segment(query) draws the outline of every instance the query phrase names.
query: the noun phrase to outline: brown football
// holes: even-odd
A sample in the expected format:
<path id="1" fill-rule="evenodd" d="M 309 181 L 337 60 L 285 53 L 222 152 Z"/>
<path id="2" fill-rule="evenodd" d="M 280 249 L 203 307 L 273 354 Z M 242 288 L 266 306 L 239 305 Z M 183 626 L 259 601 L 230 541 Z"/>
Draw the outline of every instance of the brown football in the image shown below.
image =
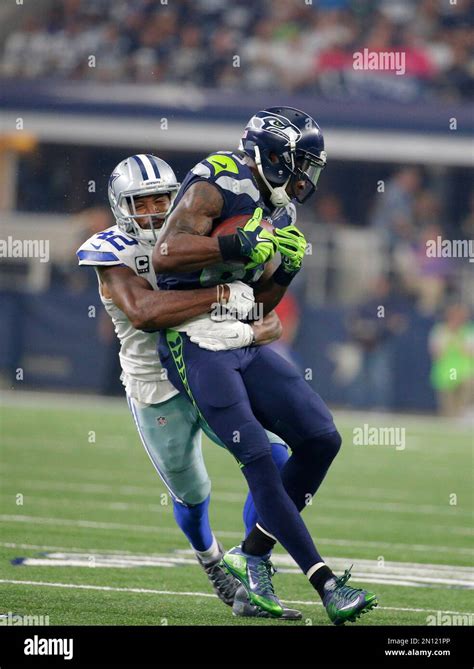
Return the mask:
<path id="1" fill-rule="evenodd" d="M 235 234 L 237 227 L 244 227 L 247 221 L 251 218 L 251 214 L 245 214 L 243 215 L 238 215 L 225 220 L 216 226 L 211 233 L 211 237 Z M 270 231 L 274 229 L 270 222 L 266 219 L 262 219 L 261 226 Z"/>

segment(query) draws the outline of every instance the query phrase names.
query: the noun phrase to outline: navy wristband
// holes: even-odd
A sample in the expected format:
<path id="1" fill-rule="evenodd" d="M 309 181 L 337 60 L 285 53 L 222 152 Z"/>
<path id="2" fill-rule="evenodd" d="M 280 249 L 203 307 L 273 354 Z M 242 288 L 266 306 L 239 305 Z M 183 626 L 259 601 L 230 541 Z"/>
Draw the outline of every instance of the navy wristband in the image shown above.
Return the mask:
<path id="1" fill-rule="evenodd" d="M 296 275 L 298 271 L 290 273 L 284 270 L 283 266 L 281 263 L 272 276 L 273 281 L 281 286 L 287 287 Z"/>
<path id="2" fill-rule="evenodd" d="M 242 258 L 241 251 L 241 243 L 239 238 L 237 234 L 230 235 L 225 235 L 218 237 L 219 248 L 221 255 L 224 261 L 240 259 Z"/>

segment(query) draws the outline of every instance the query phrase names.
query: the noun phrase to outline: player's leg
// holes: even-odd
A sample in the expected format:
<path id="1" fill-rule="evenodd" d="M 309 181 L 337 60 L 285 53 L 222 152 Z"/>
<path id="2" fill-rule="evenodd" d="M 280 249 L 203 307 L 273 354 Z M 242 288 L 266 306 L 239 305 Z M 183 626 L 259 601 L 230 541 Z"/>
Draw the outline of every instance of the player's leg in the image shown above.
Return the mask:
<path id="1" fill-rule="evenodd" d="M 258 349 L 250 364 L 243 370 L 243 377 L 253 411 L 265 428 L 273 430 L 291 447 L 292 454 L 282 469 L 282 476 L 287 490 L 300 512 L 304 508 L 321 484 L 341 445 L 341 439 L 329 410 L 321 398 L 309 385 L 295 368 L 280 356 L 266 346 Z"/>
<path id="2" fill-rule="evenodd" d="M 212 532 L 208 512 L 211 485 L 203 459 L 201 447 L 201 433 L 198 417 L 194 408 L 184 396 L 177 395 L 165 402 L 153 405 L 144 405 L 131 398 L 127 399 L 143 444 L 156 470 L 162 479 L 172 498 L 174 516 L 178 525 L 188 539 L 196 554 L 197 559 L 206 572 L 219 597 L 228 605 L 232 604 L 237 585 L 219 566 L 223 553 L 223 549 Z"/>
<path id="3" fill-rule="evenodd" d="M 284 441 L 276 434 L 266 430 L 267 437 L 270 444 L 272 458 L 279 470 L 281 470 L 290 456 L 288 448 Z M 254 527 L 258 519 L 258 515 L 255 506 L 251 492 L 249 491 L 245 500 L 242 515 L 246 534 Z M 211 429 L 205 420 L 201 420 L 201 426 L 204 432 L 206 433 L 210 440 L 226 449 L 225 445 Z"/>
<path id="4" fill-rule="evenodd" d="M 179 332 L 169 330 L 160 339 L 160 357 L 172 383 L 183 392 L 187 392 L 194 405 L 199 407 L 202 416 L 239 462 L 250 489 L 259 516 L 271 534 L 275 535 L 305 573 L 314 565 L 323 562 L 299 513 L 284 487 L 278 469 L 272 459 L 268 440 L 265 432 L 252 411 L 240 370 L 248 364 L 256 353 L 256 349 L 243 349 L 234 351 L 212 352 L 200 348 Z M 282 607 L 274 595 L 265 559 L 251 559 L 235 549 L 225 562 L 229 566 L 233 562 L 235 568 L 233 572 L 248 588 L 249 596 L 254 596 L 254 602 L 276 615 L 281 615 Z M 248 572 L 254 569 L 250 579 Z M 252 592 L 252 583 L 256 589 Z"/>
<path id="5" fill-rule="evenodd" d="M 266 428 L 273 430 L 286 440 L 292 450 L 292 454 L 280 472 L 285 489 L 299 510 L 303 510 L 321 484 L 340 447 L 341 439 L 335 427 L 331 414 L 322 400 L 309 386 L 299 373 L 283 359 L 268 348 L 261 348 L 242 374 L 254 413 Z M 305 572 L 312 585 L 319 593 L 330 617 L 336 624 L 357 618 L 362 613 L 376 605 L 376 597 L 371 593 L 346 586 L 350 573 L 338 580 L 322 559 Z M 275 537 L 263 519 L 246 537 L 242 548 L 252 555 L 264 555 L 274 547 Z"/>
<path id="6" fill-rule="evenodd" d="M 276 434 L 266 430 L 267 437 L 270 444 L 272 458 L 279 470 L 281 470 L 290 456 L 287 446 L 283 440 Z M 255 506 L 251 492 L 249 491 L 245 500 L 242 514 L 245 528 L 247 534 L 255 525 L 258 519 L 258 515 Z M 209 425 L 205 420 L 201 419 L 200 423 L 203 430 L 210 440 L 224 448 L 226 448 L 225 444 L 217 436 L 212 430 Z"/>
<path id="7" fill-rule="evenodd" d="M 289 449 L 283 440 L 275 434 L 267 430 L 266 432 L 271 446 L 271 450 L 272 458 L 280 472 L 290 456 Z M 249 492 L 247 495 L 244 505 L 243 512 L 243 518 L 245 529 L 245 535 L 247 535 L 257 522 L 258 516 L 251 493 Z"/>
<path id="8" fill-rule="evenodd" d="M 270 613 L 260 608 L 252 603 L 244 586 L 241 585 L 236 591 L 232 608 L 234 616 L 241 617 L 272 617 Z M 283 467 L 289 456 L 288 448 L 282 439 L 269 431 L 265 431 L 270 444 L 272 458 L 279 470 Z M 249 490 L 244 504 L 243 513 L 243 517 L 246 533 L 252 529 L 257 521 L 258 516 L 251 492 Z M 280 619 L 291 620 L 300 620 L 303 614 L 298 610 L 283 606 L 283 611 Z M 225 448 L 225 444 L 221 441 L 206 422 L 202 421 L 201 426 L 209 438 L 215 443 Z"/>
<path id="9" fill-rule="evenodd" d="M 197 558 L 207 575 L 220 599 L 229 605 L 233 604 L 237 586 L 236 581 L 221 568 L 220 563 L 224 550 L 212 533 L 208 515 L 210 483 L 202 456 L 200 423 L 195 409 L 185 396 L 178 395 L 165 402 L 155 405 L 143 405 L 128 397 L 129 404 L 145 449 L 168 490 L 172 499 L 174 515 L 178 525 L 186 536 L 194 550 Z M 241 592 L 234 613 L 246 617 L 262 616 L 261 612 L 253 608 Z M 297 611 L 284 607 L 283 617 L 287 619 L 299 619 L 302 615 Z M 252 502 L 246 502 L 251 524 L 256 514 Z M 267 434 L 279 449 L 284 449 L 278 436 Z M 206 425 L 208 437 L 219 444 L 217 436 Z M 282 455 L 275 456 L 280 462 Z"/>
<path id="10" fill-rule="evenodd" d="M 268 613 L 255 606 L 251 603 L 244 587 L 240 586 L 235 595 L 233 607 L 233 612 L 235 616 L 244 617 L 271 617 Z M 290 456 L 289 449 L 283 440 L 275 434 L 267 430 L 266 433 L 270 443 L 272 458 L 279 470 L 281 470 Z M 246 536 L 258 521 L 258 516 L 253 499 L 252 495 L 249 490 L 244 504 L 243 513 L 243 518 Z M 301 620 L 302 614 L 300 611 L 284 606 L 282 618 L 289 620 Z"/>

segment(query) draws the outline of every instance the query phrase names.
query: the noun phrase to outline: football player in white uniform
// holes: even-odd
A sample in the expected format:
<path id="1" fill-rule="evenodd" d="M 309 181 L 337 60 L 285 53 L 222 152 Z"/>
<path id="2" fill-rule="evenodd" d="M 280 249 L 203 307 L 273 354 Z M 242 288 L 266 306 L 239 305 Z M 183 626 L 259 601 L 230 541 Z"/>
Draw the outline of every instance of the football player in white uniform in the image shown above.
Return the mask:
<path id="1" fill-rule="evenodd" d="M 108 190 L 110 205 L 116 220 L 115 225 L 91 237 L 77 251 L 79 265 L 94 266 L 98 278 L 100 299 L 113 322 L 120 344 L 121 379 L 125 389 L 127 400 L 143 445 L 172 498 L 175 519 L 189 541 L 220 599 L 229 605 L 233 604 L 238 582 L 219 566 L 224 551 L 211 530 L 208 513 L 211 486 L 201 451 L 201 427 L 217 444 L 222 444 L 201 421 L 197 409 L 172 386 L 156 352 L 159 329 L 177 326 L 190 321 L 187 332 L 197 344 L 215 350 L 221 350 L 271 342 L 281 335 L 281 326 L 277 314 L 271 313 L 262 321 L 249 325 L 231 317 L 214 323 L 208 313 L 218 303 L 244 318 L 254 305 L 252 288 L 240 282 L 193 290 L 158 290 L 152 259 L 157 230 L 162 226 L 179 187 L 174 172 L 166 162 L 150 154 L 137 154 L 119 162 L 110 177 Z M 288 456 L 286 447 L 278 436 L 268 433 L 275 461 L 282 467 Z M 240 601 L 233 611 L 238 615 L 263 615 L 255 608 Z M 257 515 L 250 496 L 245 505 L 246 523 L 253 523 L 247 516 Z M 287 611 L 285 617 L 295 617 L 298 612 Z"/>

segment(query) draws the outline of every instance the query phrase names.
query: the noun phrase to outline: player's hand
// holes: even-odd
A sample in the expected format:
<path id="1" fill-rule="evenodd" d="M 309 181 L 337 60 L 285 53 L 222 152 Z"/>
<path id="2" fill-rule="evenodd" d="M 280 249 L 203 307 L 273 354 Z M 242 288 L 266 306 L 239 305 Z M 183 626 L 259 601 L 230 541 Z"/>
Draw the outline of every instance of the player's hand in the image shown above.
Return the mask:
<path id="1" fill-rule="evenodd" d="M 233 319 L 228 319 L 221 322 L 214 322 L 210 320 L 204 321 L 200 320 L 189 325 L 186 329 L 186 333 L 192 342 L 196 344 L 201 348 L 213 351 L 219 351 L 236 349 L 249 346 L 254 342 L 254 331 L 250 325 Z"/>
<path id="2" fill-rule="evenodd" d="M 237 319 L 245 320 L 253 309 L 255 305 L 254 293 L 252 287 L 240 281 L 235 281 L 229 284 L 225 284 L 228 290 L 228 294 L 226 299 L 221 299 L 220 304 L 224 306 L 228 316 L 230 314 Z M 221 320 L 221 318 L 213 318 L 213 312 L 211 312 L 211 318 L 214 320 Z"/>
<path id="3" fill-rule="evenodd" d="M 290 274 L 294 274 L 298 272 L 301 267 L 307 244 L 304 234 L 294 225 L 290 225 L 283 228 L 274 230 L 274 236 L 277 241 L 278 249 L 282 257 L 282 264 L 285 271 Z"/>
<path id="4" fill-rule="evenodd" d="M 277 250 L 277 243 L 275 238 L 271 232 L 262 227 L 261 223 L 263 212 L 259 206 L 255 210 L 251 219 L 249 219 L 243 228 L 237 228 L 236 234 L 238 235 L 241 246 L 240 252 L 242 256 L 250 258 L 250 262 L 246 264 L 245 269 L 251 269 L 267 262 L 273 257 Z"/>

